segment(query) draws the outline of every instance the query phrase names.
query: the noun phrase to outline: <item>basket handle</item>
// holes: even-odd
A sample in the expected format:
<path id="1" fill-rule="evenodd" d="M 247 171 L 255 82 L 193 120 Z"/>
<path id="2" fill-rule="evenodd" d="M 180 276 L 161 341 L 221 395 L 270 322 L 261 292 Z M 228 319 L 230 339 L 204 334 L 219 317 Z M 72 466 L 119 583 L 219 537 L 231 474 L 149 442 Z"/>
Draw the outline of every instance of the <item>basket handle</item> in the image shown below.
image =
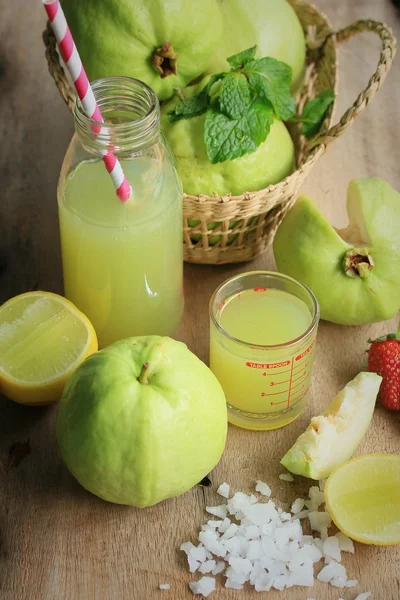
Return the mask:
<path id="1" fill-rule="evenodd" d="M 62 66 L 57 49 L 57 45 L 55 36 L 49 22 L 47 22 L 46 28 L 43 33 L 43 40 L 46 48 L 45 52 L 49 71 L 54 80 L 61 95 L 71 112 L 73 112 L 76 100 L 76 95 L 73 86 L 69 85 L 67 76 Z"/>
<path id="2" fill-rule="evenodd" d="M 361 114 L 372 99 L 383 83 L 388 72 L 396 52 L 396 39 L 393 35 L 391 29 L 385 24 L 368 19 L 366 20 L 359 20 L 344 29 L 329 34 L 324 41 L 331 35 L 335 36 L 337 42 L 340 43 L 350 39 L 357 34 L 363 32 L 369 32 L 374 33 L 380 37 L 382 44 L 378 65 L 374 73 L 368 82 L 367 86 L 358 96 L 353 104 L 343 115 L 338 123 L 331 127 L 326 131 L 316 136 L 308 145 L 309 149 L 319 145 L 327 145 L 340 136 L 351 126 L 355 118 Z"/>

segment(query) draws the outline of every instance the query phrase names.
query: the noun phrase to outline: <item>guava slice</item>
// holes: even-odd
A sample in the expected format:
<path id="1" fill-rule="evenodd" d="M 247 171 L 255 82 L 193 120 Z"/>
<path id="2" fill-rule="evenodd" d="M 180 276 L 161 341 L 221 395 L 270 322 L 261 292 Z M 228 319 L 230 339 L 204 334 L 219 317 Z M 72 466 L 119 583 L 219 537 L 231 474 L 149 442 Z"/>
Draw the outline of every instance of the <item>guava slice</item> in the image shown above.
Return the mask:
<path id="1" fill-rule="evenodd" d="M 304 433 L 299 436 L 294 444 L 281 460 L 281 464 L 293 473 L 317 480 L 323 479 L 329 476 L 334 469 L 351 458 L 367 431 L 373 415 L 376 400 L 382 378 L 375 373 L 361 372 L 338 393 L 323 414 L 312 418 L 310 424 Z"/>
<path id="2" fill-rule="evenodd" d="M 393 317 L 400 307 L 400 194 L 381 178 L 369 178 L 351 181 L 348 188 L 347 205 L 349 224 L 347 228 L 338 230 L 331 226 L 311 200 L 301 195 L 278 229 L 274 240 L 273 249 L 278 270 L 302 281 L 314 292 L 320 305 L 322 319 L 341 324 L 354 325 L 385 320 Z"/>

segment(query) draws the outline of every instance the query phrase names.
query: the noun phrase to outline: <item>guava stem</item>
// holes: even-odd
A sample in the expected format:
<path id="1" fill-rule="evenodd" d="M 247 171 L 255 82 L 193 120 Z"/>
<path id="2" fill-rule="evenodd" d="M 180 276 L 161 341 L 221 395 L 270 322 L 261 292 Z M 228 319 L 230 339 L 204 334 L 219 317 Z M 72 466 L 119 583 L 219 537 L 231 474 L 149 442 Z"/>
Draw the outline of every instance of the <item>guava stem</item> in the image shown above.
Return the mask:
<path id="1" fill-rule="evenodd" d="M 145 362 L 142 367 L 141 373 L 140 374 L 138 378 L 139 383 L 146 385 L 149 383 L 148 380 L 149 362 Z"/>
<path id="2" fill-rule="evenodd" d="M 178 71 L 177 67 L 178 57 L 175 52 L 170 42 L 166 42 L 160 47 L 155 49 L 152 56 L 151 61 L 153 66 L 159 73 L 162 79 L 167 77 L 171 75 L 177 75 Z"/>
<path id="3" fill-rule="evenodd" d="M 367 248 L 355 248 L 346 252 L 343 262 L 344 271 L 347 276 L 354 278 L 358 277 L 362 278 L 366 278 L 374 267 L 374 262 Z"/>
<path id="4" fill-rule="evenodd" d="M 187 99 L 186 98 L 182 91 L 182 89 L 178 87 L 175 87 L 174 90 L 175 93 L 179 99 L 183 102 Z"/>

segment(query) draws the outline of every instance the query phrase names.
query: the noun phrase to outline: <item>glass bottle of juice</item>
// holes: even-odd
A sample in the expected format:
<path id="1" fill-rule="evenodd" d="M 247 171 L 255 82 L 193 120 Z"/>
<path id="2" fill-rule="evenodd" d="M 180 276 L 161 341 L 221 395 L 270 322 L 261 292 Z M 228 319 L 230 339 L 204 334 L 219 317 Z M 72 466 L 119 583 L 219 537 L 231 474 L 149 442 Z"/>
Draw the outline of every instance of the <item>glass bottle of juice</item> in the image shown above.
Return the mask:
<path id="1" fill-rule="evenodd" d="M 75 134 L 66 153 L 58 186 L 58 201 L 65 295 L 87 315 L 95 327 L 101 348 L 117 340 L 136 335 L 171 335 L 181 320 L 183 309 L 182 192 L 173 155 L 159 129 L 159 103 L 153 91 L 140 81 L 122 77 L 114 77 L 95 81 L 92 87 L 105 122 L 101 127 L 87 117 L 78 100 L 75 111 Z M 124 204 L 117 198 L 113 183 L 102 160 L 102 154 L 111 149 L 119 160 L 133 191 L 130 199 Z"/>

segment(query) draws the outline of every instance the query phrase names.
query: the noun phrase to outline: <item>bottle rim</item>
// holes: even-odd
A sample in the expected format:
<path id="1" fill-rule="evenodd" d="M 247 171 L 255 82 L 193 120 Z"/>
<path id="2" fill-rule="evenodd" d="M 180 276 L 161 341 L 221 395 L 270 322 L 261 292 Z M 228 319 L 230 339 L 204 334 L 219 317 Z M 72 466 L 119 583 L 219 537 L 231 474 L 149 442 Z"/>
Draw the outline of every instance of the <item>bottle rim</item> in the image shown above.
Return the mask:
<path id="1" fill-rule="evenodd" d="M 76 101 L 74 113 L 76 133 L 88 151 L 101 155 L 111 149 L 116 155 L 130 154 L 140 151 L 156 143 L 159 135 L 160 108 L 158 99 L 154 91 L 142 81 L 133 78 L 120 76 L 98 79 L 90 83 L 100 110 L 104 118 L 104 122 L 97 121 L 87 116 L 79 99 Z"/>

